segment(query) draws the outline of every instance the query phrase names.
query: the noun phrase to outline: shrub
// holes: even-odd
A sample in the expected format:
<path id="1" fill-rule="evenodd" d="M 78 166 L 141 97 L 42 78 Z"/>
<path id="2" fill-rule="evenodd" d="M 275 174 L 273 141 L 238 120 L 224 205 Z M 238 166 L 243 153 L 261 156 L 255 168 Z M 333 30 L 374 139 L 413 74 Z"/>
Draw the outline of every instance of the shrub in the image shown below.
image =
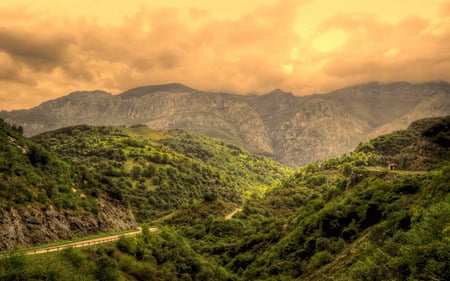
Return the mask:
<path id="1" fill-rule="evenodd" d="M 322 266 L 332 261 L 333 257 L 327 250 L 326 250 L 315 253 L 311 258 L 310 261 L 311 266 L 315 268 L 321 267 Z"/>
<path id="2" fill-rule="evenodd" d="M 129 255 L 134 255 L 136 252 L 136 246 L 137 248 L 136 242 L 134 238 L 127 238 L 123 236 L 121 236 L 116 245 L 119 250 L 124 253 L 131 254 Z"/>

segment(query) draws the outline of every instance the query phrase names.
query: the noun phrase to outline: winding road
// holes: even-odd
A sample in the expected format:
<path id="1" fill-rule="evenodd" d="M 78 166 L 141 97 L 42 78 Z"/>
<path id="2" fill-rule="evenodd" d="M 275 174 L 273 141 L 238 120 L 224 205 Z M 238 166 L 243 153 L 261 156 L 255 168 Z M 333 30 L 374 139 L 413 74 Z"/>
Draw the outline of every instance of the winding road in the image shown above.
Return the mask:
<path id="1" fill-rule="evenodd" d="M 225 219 L 228 220 L 232 218 L 235 214 L 243 210 L 241 209 L 243 208 L 235 208 L 232 212 L 225 216 Z"/>
<path id="2" fill-rule="evenodd" d="M 121 236 L 128 237 L 133 237 L 138 235 L 142 233 L 142 228 L 138 227 L 136 231 L 131 232 L 122 234 L 118 234 L 99 238 L 95 238 L 86 240 L 53 246 L 46 247 L 33 249 L 30 250 L 20 251 L 21 252 L 28 255 L 32 255 L 41 254 L 59 251 L 63 250 L 67 248 L 77 248 L 84 247 L 106 243 L 107 243 L 119 240 Z M 226 215 L 225 218 L 227 220 L 231 219 L 234 215 L 242 210 L 242 208 L 235 208 L 232 212 Z M 159 231 L 157 227 L 150 227 L 148 231 L 153 232 Z M 0 257 L 7 254 L 0 253 Z"/>

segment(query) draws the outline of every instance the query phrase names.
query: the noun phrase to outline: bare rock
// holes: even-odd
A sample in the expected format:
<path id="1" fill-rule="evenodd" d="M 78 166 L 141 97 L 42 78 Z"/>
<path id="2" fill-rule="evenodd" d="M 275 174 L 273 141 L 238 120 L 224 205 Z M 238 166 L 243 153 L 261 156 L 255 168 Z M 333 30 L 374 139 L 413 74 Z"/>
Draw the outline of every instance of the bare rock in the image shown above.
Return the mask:
<path id="1" fill-rule="evenodd" d="M 8 210 L 0 210 L 0 250 L 8 249 L 45 243 L 61 239 L 70 239 L 76 237 L 80 237 L 101 232 L 112 232 L 136 228 L 136 222 L 131 210 L 104 198 L 100 198 L 98 202 L 99 204 L 99 211 L 98 215 L 86 212 L 77 212 L 57 209 L 52 206 L 45 208 L 39 208 L 32 205 L 22 206 Z"/>

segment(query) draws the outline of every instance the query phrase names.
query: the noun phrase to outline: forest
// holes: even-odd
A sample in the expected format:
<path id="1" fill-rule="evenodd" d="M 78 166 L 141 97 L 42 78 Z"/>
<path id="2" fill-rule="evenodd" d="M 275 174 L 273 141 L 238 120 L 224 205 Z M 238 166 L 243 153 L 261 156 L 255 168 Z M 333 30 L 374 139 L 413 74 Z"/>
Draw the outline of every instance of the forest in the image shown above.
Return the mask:
<path id="1" fill-rule="evenodd" d="M 2 123 L 2 142 L 10 144 L 1 152 L 0 207 L 6 210 L 20 204 L 53 205 L 78 211 L 95 212 L 96 198 L 103 193 L 131 208 L 137 220 L 145 228 L 142 235 L 103 245 L 42 255 L 30 256 L 14 253 L 0 259 L 0 280 L 446 280 L 450 273 L 450 117 L 416 120 L 407 130 L 394 132 L 360 144 L 354 151 L 346 155 L 309 164 L 294 171 L 262 156 L 253 155 L 236 146 L 180 130 L 163 133 L 138 125 L 129 128 L 78 126 L 45 133 L 29 139 L 23 137 L 18 129 Z M 68 190 L 74 182 L 87 196 L 87 200 L 71 200 Z M 230 219 L 224 217 L 237 207 L 243 209 Z M 159 226 L 157 232 L 147 231 L 149 225 Z M 388 163 L 396 163 L 396 170 L 387 169 Z"/>

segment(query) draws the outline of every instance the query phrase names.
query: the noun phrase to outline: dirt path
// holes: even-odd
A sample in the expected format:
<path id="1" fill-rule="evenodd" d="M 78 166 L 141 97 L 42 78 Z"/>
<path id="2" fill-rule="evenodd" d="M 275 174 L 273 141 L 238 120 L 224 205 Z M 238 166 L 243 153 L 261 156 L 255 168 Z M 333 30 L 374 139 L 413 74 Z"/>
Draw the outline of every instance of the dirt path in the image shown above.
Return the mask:
<path id="1" fill-rule="evenodd" d="M 133 237 L 138 235 L 142 233 L 142 228 L 138 227 L 136 231 L 127 233 L 108 236 L 99 238 L 95 238 L 82 241 L 64 244 L 56 246 L 51 246 L 47 247 L 23 251 L 24 254 L 33 255 L 53 252 L 60 251 L 64 249 L 72 247 L 75 248 L 84 247 L 101 244 L 115 241 L 119 240 L 121 236 L 128 237 Z M 154 227 L 150 227 L 149 230 L 150 232 L 154 232 L 158 231 L 158 228 Z"/>
<path id="2" fill-rule="evenodd" d="M 232 218 L 236 213 L 242 211 L 242 208 L 237 208 L 232 211 L 232 212 L 225 216 L 225 219 L 228 220 Z"/>

